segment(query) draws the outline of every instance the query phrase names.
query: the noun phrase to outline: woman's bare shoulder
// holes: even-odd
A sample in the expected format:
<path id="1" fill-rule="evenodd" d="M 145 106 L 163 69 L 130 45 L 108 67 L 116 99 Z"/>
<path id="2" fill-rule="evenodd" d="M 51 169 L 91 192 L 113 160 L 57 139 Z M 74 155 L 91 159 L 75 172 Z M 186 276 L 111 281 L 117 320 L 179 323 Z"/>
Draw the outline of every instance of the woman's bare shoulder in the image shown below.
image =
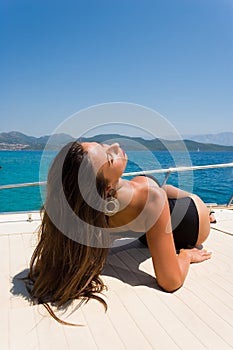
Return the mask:
<path id="1" fill-rule="evenodd" d="M 120 203 L 122 209 L 116 214 L 110 218 L 110 227 L 118 227 L 123 225 L 127 225 L 127 229 L 134 231 L 145 231 L 147 226 L 148 218 L 158 216 L 157 212 L 161 212 L 161 207 L 162 199 L 165 193 L 160 187 L 156 186 L 149 186 L 147 181 L 139 180 L 141 179 L 135 180 L 134 179 L 129 181 L 125 180 L 121 181 L 121 187 L 118 192 L 118 199 Z"/>
<path id="2" fill-rule="evenodd" d="M 130 180 L 133 185 L 134 188 L 134 192 L 132 204 L 133 205 L 138 204 L 136 205 L 145 207 L 144 206 L 150 203 L 154 203 L 158 201 L 161 197 L 164 198 L 165 191 L 157 185 L 152 179 L 149 179 L 143 176 L 139 176 L 135 178 L 131 180 Z"/>

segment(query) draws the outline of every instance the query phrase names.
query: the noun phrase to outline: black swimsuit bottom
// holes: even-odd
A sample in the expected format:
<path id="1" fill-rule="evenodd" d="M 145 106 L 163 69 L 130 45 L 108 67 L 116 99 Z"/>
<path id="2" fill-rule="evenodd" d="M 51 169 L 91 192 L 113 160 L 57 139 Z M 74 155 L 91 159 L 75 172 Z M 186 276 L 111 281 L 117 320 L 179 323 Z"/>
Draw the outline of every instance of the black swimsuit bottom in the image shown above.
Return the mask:
<path id="1" fill-rule="evenodd" d="M 192 198 L 188 197 L 174 199 L 168 198 L 168 201 L 170 210 L 173 236 L 175 244 L 176 250 L 180 250 L 182 248 L 190 248 L 194 247 L 196 243 L 198 238 L 199 226 L 199 218 L 196 206 Z M 138 239 L 147 246 L 146 236 L 145 234 Z M 161 187 L 157 179 L 152 176 L 146 176 L 152 179 Z"/>

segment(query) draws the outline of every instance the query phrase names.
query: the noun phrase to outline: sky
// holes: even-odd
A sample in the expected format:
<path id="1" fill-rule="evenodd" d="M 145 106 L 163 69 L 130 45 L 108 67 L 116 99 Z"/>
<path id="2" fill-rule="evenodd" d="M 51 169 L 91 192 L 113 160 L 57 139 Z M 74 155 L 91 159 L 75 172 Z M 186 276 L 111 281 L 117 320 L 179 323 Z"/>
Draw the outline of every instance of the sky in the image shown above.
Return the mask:
<path id="1" fill-rule="evenodd" d="M 74 1 L 46 0 L 0 0 L 0 65 L 1 69 L 0 90 L 0 115 L 1 125 L 0 132 L 17 131 L 34 136 L 50 134 L 72 115 L 91 106 L 113 102 L 122 102 L 144 106 L 161 114 L 181 134 L 200 134 L 233 131 L 233 0 L 79 0 Z M 87 118 L 80 118 L 81 128 L 85 129 Z M 100 120 L 97 114 L 93 127 Z M 113 122 L 119 122 L 115 116 Z M 148 123 L 147 130 L 151 129 Z"/>

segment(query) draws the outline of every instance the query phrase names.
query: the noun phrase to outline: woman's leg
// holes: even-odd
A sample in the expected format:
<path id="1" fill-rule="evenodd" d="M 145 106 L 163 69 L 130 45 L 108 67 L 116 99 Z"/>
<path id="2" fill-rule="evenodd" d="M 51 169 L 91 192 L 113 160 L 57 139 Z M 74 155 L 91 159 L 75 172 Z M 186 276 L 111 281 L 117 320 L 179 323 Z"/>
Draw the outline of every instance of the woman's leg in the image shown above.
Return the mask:
<path id="1" fill-rule="evenodd" d="M 198 238 L 196 244 L 197 245 L 199 245 L 203 243 L 207 238 L 209 234 L 210 230 L 210 211 L 205 204 L 201 199 L 201 198 L 196 195 L 179 189 L 174 186 L 170 185 L 165 185 L 161 188 L 163 188 L 167 194 L 168 199 L 169 198 L 178 198 L 191 197 L 193 200 L 196 206 L 198 212 L 199 220 L 199 227 Z"/>
<path id="2" fill-rule="evenodd" d="M 216 223 L 217 222 L 215 216 L 214 215 L 214 211 L 210 211 L 209 213 L 210 223 Z"/>
<path id="3" fill-rule="evenodd" d="M 193 199 L 193 200 L 196 206 L 198 212 L 199 218 L 199 227 L 198 238 L 196 244 L 197 246 L 203 243 L 207 238 L 210 232 L 210 219 L 209 215 L 210 211 L 209 210 L 205 204 L 201 199 L 201 198 L 196 195 L 193 194 L 189 196 Z"/>
<path id="4" fill-rule="evenodd" d="M 182 190 L 172 185 L 163 185 L 162 187 L 165 191 L 167 195 L 168 198 L 175 199 L 187 197 L 188 197 L 193 194 L 192 193 Z"/>

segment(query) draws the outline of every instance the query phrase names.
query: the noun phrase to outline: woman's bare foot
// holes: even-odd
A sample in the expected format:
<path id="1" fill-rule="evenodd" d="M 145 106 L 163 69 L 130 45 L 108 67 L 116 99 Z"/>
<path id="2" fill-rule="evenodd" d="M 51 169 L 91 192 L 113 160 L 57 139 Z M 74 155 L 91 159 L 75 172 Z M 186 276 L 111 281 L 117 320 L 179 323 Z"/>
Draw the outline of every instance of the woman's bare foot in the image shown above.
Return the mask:
<path id="1" fill-rule="evenodd" d="M 210 224 L 211 222 L 212 224 L 217 222 L 215 216 L 214 215 L 214 211 L 210 211 L 209 216 L 210 220 Z"/>

